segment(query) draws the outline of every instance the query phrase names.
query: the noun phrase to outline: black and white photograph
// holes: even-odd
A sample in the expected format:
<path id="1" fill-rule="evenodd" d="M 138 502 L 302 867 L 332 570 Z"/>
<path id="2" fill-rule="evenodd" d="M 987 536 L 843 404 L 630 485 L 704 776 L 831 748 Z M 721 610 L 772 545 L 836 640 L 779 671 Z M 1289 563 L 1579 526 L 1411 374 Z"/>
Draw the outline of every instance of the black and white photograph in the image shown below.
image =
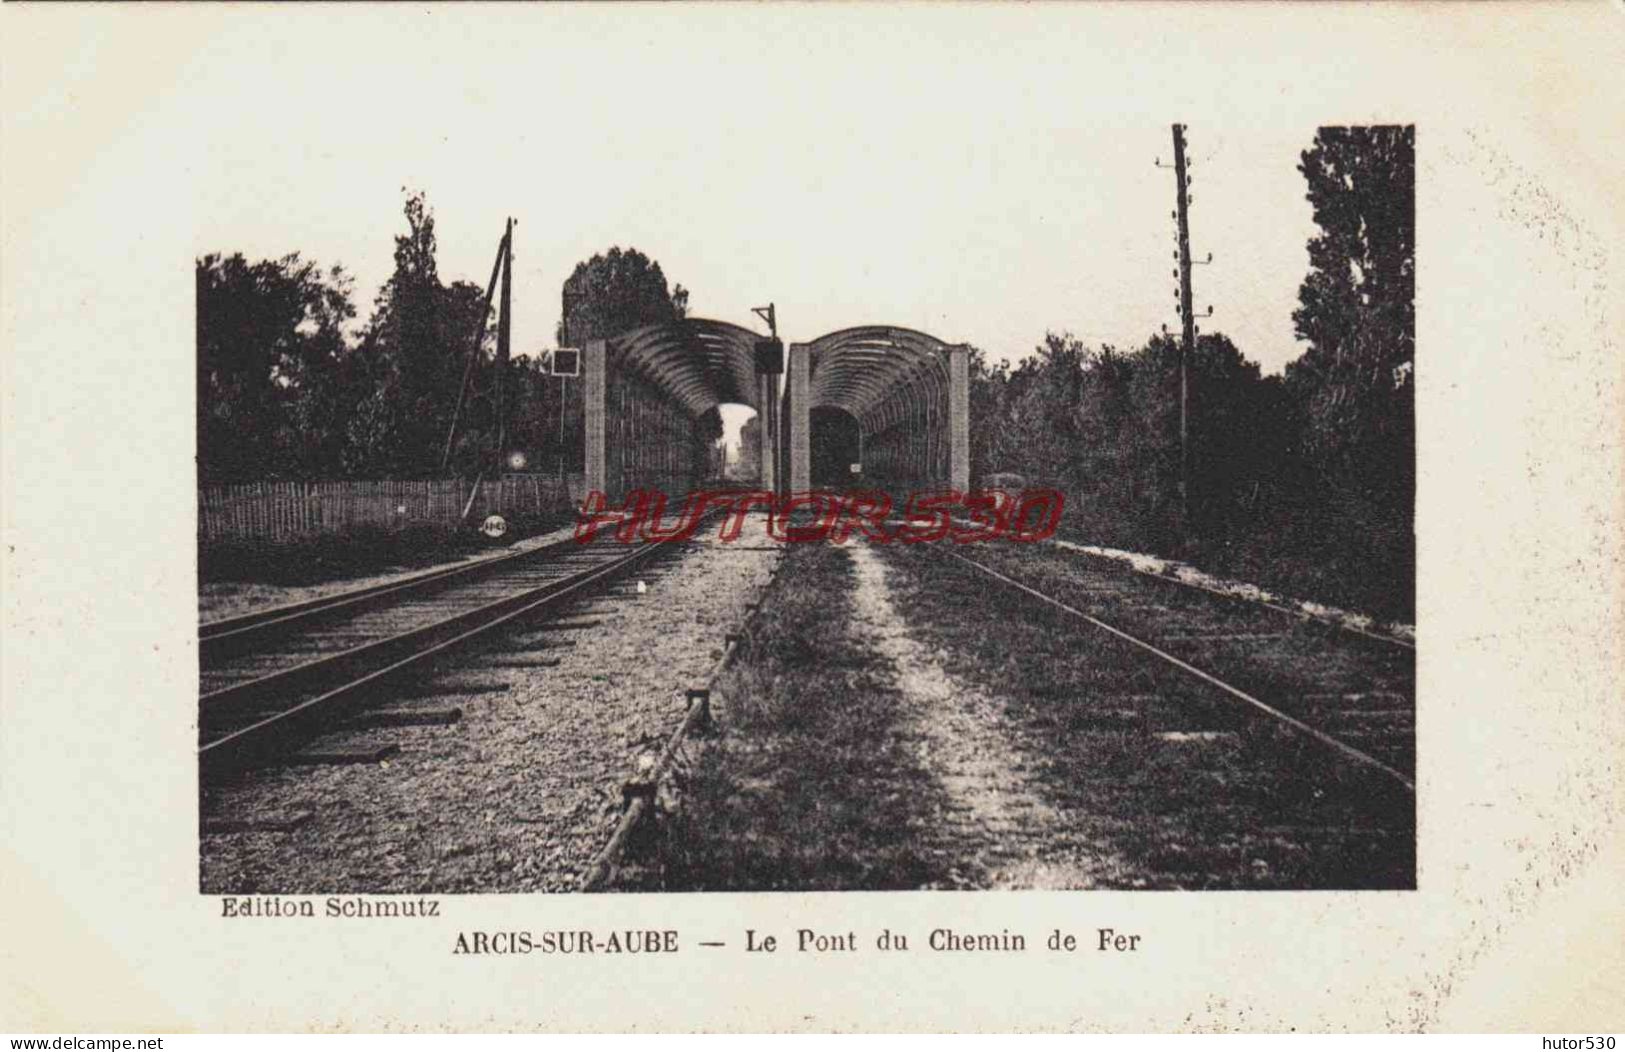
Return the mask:
<path id="1" fill-rule="evenodd" d="M 1506 925 L 1600 874 L 1619 817 L 1620 419 L 1617 144 L 1594 119 L 1622 97 L 1597 73 L 1618 48 L 1540 4 L 888 5 L 203 5 L 8 11 L 7 136 L 35 161 L 7 160 L 7 328 L 37 349 L 7 365 L 8 765 L 53 773 L 6 779 L 16 843 L 76 843 L 73 882 L 146 889 L 150 924 L 181 913 L 133 976 L 174 940 L 198 947 L 190 976 L 246 962 L 240 998 L 216 990 L 201 1017 L 254 1029 L 612 1028 L 595 984 L 704 983 L 719 1001 L 653 1002 L 627 1025 L 681 1029 L 1412 1029 L 1502 1023 L 1470 976 L 1513 944 Z M 429 965 L 454 971 L 445 1006 L 393 1007 L 387 991 Z M 1578 5 L 1587 26 L 1623 25 L 1604 4 Z M 961 1010 L 988 983 L 1012 998 Z M 525 999 L 537 965 L 554 1000 Z"/>
<path id="2" fill-rule="evenodd" d="M 821 151 L 851 186 L 774 181 L 789 196 L 839 197 L 820 256 L 795 265 L 796 237 L 759 247 L 755 260 L 687 259 L 687 245 L 747 240 L 760 217 L 742 208 L 701 228 L 685 209 L 634 218 L 539 181 L 505 202 L 483 188 L 478 165 L 397 190 L 418 164 L 367 165 L 350 185 L 294 190 L 303 205 L 354 192 L 355 230 L 273 222 L 212 231 L 197 264 L 200 882 L 205 893 L 1075 889 L 1401 889 L 1415 887 L 1415 125 L 1395 124 L 1228 130 L 1175 121 L 1086 136 L 1034 118 L 944 146 L 970 163 L 933 165 L 932 195 L 908 201 L 922 142 L 903 132 L 876 154 L 861 124 Z M 1018 165 L 1067 158 L 1113 203 L 1110 215 L 1076 215 L 1073 181 Z M 697 174 L 721 197 L 741 196 L 764 174 L 722 153 Z M 996 301 L 1013 284 L 1047 306 L 1013 324 Z M 624 178 L 631 194 L 653 194 L 672 174 L 652 165 Z M 490 276 L 455 254 L 486 236 Z M 393 204 L 393 229 L 365 236 Z"/>

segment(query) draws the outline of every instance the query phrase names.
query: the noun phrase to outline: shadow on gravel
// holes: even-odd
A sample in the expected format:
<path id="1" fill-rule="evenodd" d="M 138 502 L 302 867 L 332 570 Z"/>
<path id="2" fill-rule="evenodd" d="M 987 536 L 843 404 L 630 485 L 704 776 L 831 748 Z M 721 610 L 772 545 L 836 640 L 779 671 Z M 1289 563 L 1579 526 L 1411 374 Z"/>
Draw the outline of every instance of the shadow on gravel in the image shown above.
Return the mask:
<path id="1" fill-rule="evenodd" d="M 931 551 L 893 545 L 883 551 L 894 573 L 893 593 L 898 609 L 953 674 L 1005 701 L 1005 714 L 1045 758 L 1038 771 L 1048 796 L 1076 826 L 1072 834 L 1094 842 L 1129 863 L 1122 887 L 1153 889 L 1392 889 L 1415 888 L 1415 800 L 1401 789 L 1339 761 L 1322 746 L 1290 732 L 1103 633 L 1060 616 Z"/>
<path id="2" fill-rule="evenodd" d="M 754 643 L 723 679 L 722 733 L 702 753 L 686 786 L 683 810 L 666 826 L 662 890 L 886 890 L 975 886 L 978 874 L 962 872 L 933 822 L 947 804 L 939 785 L 918 763 L 899 730 L 891 666 L 850 635 L 852 566 L 846 551 L 829 545 L 797 545 L 764 602 Z"/>

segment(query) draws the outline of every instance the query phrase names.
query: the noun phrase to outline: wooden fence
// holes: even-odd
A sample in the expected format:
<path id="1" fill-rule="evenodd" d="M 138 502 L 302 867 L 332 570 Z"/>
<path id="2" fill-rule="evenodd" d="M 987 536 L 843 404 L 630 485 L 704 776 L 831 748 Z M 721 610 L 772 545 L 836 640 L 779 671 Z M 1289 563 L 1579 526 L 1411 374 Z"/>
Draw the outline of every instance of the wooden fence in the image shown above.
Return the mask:
<path id="1" fill-rule="evenodd" d="M 200 543 L 228 540 L 290 541 L 318 535 L 340 533 L 361 525 L 399 530 L 414 525 L 457 525 L 470 498 L 472 479 L 439 479 L 412 481 L 277 482 L 207 486 L 198 491 L 198 535 Z M 483 482 L 469 517 L 476 523 L 493 512 L 512 518 L 554 514 L 581 500 L 585 479 L 577 473 L 562 480 L 557 476 L 511 475 Z"/>

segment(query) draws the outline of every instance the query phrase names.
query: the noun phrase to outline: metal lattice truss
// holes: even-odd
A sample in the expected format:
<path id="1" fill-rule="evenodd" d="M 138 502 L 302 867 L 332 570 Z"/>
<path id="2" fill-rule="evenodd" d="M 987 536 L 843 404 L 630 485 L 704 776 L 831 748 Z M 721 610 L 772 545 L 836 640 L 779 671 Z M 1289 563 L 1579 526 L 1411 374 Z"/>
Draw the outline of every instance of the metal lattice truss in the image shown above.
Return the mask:
<path id="1" fill-rule="evenodd" d="M 857 421 L 864 446 L 863 462 L 879 477 L 946 479 L 955 471 L 952 379 L 956 349 L 934 337 L 912 329 L 878 325 L 844 329 L 791 348 L 792 355 L 805 354 L 806 411 L 825 408 L 841 409 Z M 607 375 L 642 389 L 623 388 L 608 409 L 616 449 L 625 448 L 611 474 L 642 479 L 651 465 L 668 467 L 659 452 L 643 449 L 644 444 L 670 445 L 674 427 L 643 403 L 664 402 L 692 420 L 723 403 L 737 403 L 762 411 L 761 399 L 771 397 L 778 409 L 778 375 L 768 394 L 755 370 L 758 333 L 730 323 L 704 319 L 684 319 L 629 331 L 605 341 Z M 769 431 L 764 432 L 766 462 L 770 468 L 776 455 L 789 458 L 779 470 L 795 474 L 793 463 L 806 439 L 779 433 L 769 412 Z M 796 395 L 786 386 L 784 406 Z"/>
<path id="2" fill-rule="evenodd" d="M 754 344 L 763 337 L 751 330 L 725 322 L 704 319 L 688 318 L 629 331 L 606 341 L 609 368 L 642 377 L 671 393 L 689 414 L 696 417 L 721 403 L 737 403 L 760 409 L 754 361 Z"/>
<path id="3" fill-rule="evenodd" d="M 890 326 L 867 326 L 836 331 L 811 342 L 810 408 L 833 407 L 844 410 L 857 419 L 866 434 L 878 434 L 907 421 L 929 420 L 933 426 L 946 415 L 949 395 L 949 345 L 923 332 Z"/>
<path id="4" fill-rule="evenodd" d="M 934 412 L 946 404 L 949 377 L 947 361 L 948 345 L 928 334 L 896 326 L 864 326 L 832 332 L 811 342 L 811 407 L 836 407 L 853 415 L 867 431 L 881 432 L 930 406 Z M 611 368 L 643 377 L 669 392 L 696 416 L 721 403 L 737 403 L 760 409 L 753 347 L 762 336 L 748 329 L 722 321 L 691 318 L 634 329 L 606 341 Z"/>

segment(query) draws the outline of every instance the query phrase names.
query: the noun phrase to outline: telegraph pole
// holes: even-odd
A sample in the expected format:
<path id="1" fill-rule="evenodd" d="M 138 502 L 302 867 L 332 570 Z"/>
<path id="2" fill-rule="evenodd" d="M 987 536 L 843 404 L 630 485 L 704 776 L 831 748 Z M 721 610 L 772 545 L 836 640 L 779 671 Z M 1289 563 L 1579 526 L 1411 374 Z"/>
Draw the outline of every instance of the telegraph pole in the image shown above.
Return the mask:
<path id="1" fill-rule="evenodd" d="M 1177 193 L 1176 206 L 1178 239 L 1180 292 L 1183 337 L 1179 359 L 1180 371 L 1180 427 L 1181 473 L 1180 477 L 1181 531 L 1188 535 L 1190 526 L 1189 485 L 1189 447 L 1188 430 L 1189 408 L 1189 361 L 1194 354 L 1195 340 L 1195 323 L 1192 298 L 1188 216 L 1189 196 L 1183 125 L 1176 123 L 1172 127 Z"/>
<path id="2" fill-rule="evenodd" d="M 752 312 L 756 314 L 766 322 L 770 329 L 770 334 L 773 338 L 777 338 L 776 321 L 776 309 L 774 303 L 770 303 L 765 307 L 752 308 Z"/>
<path id="3" fill-rule="evenodd" d="M 496 453 L 498 464 L 498 474 L 502 472 L 506 456 L 505 386 L 511 350 L 511 284 L 513 219 L 509 217 L 504 235 L 499 327 L 497 337 L 497 377 L 495 386 L 497 427 Z"/>
<path id="4" fill-rule="evenodd" d="M 1189 207 L 1192 202 L 1185 138 L 1186 124 L 1174 123 L 1172 127 L 1176 189 L 1176 257 L 1178 265 L 1175 275 L 1180 283 L 1175 293 L 1181 310 L 1182 338 L 1179 355 L 1180 391 L 1180 532 L 1183 539 L 1189 540 L 1191 529 L 1189 490 L 1190 478 L 1189 421 L 1191 415 L 1190 362 L 1194 358 L 1198 333 L 1192 290 L 1192 267 L 1198 263 L 1212 263 L 1211 252 L 1203 262 L 1191 259 L 1189 231 Z M 1203 317 L 1211 316 L 1212 310 L 1210 306 Z"/>
<path id="5" fill-rule="evenodd" d="M 487 319 L 497 287 L 499 275 L 504 272 L 511 256 L 512 221 L 510 217 L 498 248 L 487 288 L 481 306 L 458 393 L 444 449 L 441 468 L 443 472 L 449 466 L 457 431 L 480 354 L 480 349 L 486 330 Z M 504 282 L 503 302 L 505 319 L 508 287 Z"/>
<path id="6" fill-rule="evenodd" d="M 777 336 L 775 304 L 770 303 L 765 307 L 756 307 L 751 310 L 767 323 L 770 333 L 769 341 L 758 341 L 756 349 L 756 366 L 763 405 L 759 413 L 759 420 L 771 444 L 773 461 L 771 468 L 763 465 L 764 478 L 768 477 L 767 472 L 771 471 L 775 489 L 783 490 L 785 484 L 780 468 L 782 437 L 780 433 L 778 377 L 783 371 L 783 350 Z"/>

